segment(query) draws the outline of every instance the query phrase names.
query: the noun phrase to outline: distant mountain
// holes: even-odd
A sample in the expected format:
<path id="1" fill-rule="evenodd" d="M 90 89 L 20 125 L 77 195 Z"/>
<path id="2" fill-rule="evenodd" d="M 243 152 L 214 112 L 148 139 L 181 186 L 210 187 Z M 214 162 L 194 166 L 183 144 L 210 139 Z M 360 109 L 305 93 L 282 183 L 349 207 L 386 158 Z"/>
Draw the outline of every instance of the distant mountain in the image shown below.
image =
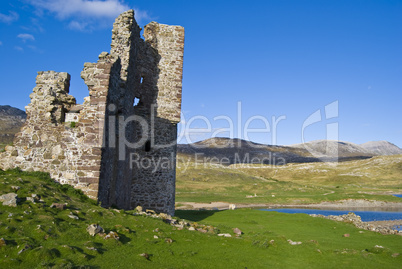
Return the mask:
<path id="1" fill-rule="evenodd" d="M 0 144 L 7 144 L 12 142 L 15 134 L 19 131 L 26 119 L 26 113 L 20 109 L 16 108 L 7 105 L 5 106 L 0 106 Z"/>
<path id="2" fill-rule="evenodd" d="M 350 157 L 372 157 L 374 154 L 370 151 L 356 144 L 348 142 L 328 140 L 317 140 L 301 144 L 291 145 L 291 147 L 299 148 L 303 148 L 307 150 L 314 156 L 319 158 L 334 157 L 339 156 L 343 158 Z"/>
<path id="3" fill-rule="evenodd" d="M 395 145 L 387 141 L 372 141 L 359 145 L 363 148 L 377 155 L 395 155 L 402 154 L 402 149 Z"/>
<path id="4" fill-rule="evenodd" d="M 373 156 L 371 152 L 353 143 L 321 140 L 307 143 L 288 146 L 276 146 L 259 144 L 241 139 L 219 138 L 212 138 L 191 144 L 179 144 L 177 149 L 178 153 L 178 157 L 190 158 L 195 161 L 214 162 L 231 164 L 238 163 L 252 163 L 275 164 L 296 163 L 334 161 L 339 160 L 339 161 L 369 158 Z"/>

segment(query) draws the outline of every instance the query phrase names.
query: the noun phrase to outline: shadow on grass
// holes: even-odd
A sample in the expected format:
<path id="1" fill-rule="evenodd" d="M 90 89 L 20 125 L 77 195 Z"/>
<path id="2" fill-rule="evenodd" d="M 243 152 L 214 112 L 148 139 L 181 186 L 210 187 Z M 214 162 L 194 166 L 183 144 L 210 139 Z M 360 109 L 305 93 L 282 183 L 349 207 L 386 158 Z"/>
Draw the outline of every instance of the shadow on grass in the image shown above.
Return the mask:
<path id="1" fill-rule="evenodd" d="M 209 217 L 211 216 L 220 211 L 214 210 L 206 210 L 202 211 L 196 210 L 176 210 L 175 212 L 175 216 L 180 218 L 195 222 L 201 221 L 208 217 Z"/>

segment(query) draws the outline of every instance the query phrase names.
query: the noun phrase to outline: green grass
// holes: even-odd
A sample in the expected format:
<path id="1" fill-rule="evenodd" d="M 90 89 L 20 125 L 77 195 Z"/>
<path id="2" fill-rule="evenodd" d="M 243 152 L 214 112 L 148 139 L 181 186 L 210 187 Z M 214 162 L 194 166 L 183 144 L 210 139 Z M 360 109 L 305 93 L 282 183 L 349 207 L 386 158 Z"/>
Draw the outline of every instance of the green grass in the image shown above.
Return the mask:
<path id="1" fill-rule="evenodd" d="M 6 148 L 7 144 L 1 143 L 0 144 L 0 153 L 5 151 L 5 146 Z"/>
<path id="2" fill-rule="evenodd" d="M 16 208 L 0 205 L 0 237 L 5 239 L 6 245 L 0 247 L 0 268 L 247 268 L 324 268 L 338 268 L 342 266 L 346 268 L 399 268 L 402 261 L 402 255 L 393 258 L 393 253 L 402 253 L 402 237 L 395 235 L 384 235 L 367 231 L 361 232 L 351 224 L 339 223 L 324 219 L 314 218 L 301 214 L 286 214 L 246 209 L 230 211 L 177 211 L 177 216 L 202 224 L 215 226 L 218 232 L 234 234 L 232 228 L 239 227 L 244 233 L 241 237 L 223 238 L 213 234 L 178 229 L 158 219 L 144 216 L 137 216 L 131 211 L 104 209 L 75 189 L 55 183 L 50 179 L 48 174 L 36 172 L 27 173 L 16 169 L 9 171 L 0 171 L 0 194 L 15 192 L 11 186 L 19 186 L 17 193 L 21 200 Z M 86 231 L 86 227 L 93 223 L 99 223 L 107 232 L 114 231 L 118 233 L 120 240 L 106 240 L 98 236 L 92 237 Z M 33 194 L 39 194 L 45 202 L 33 204 L 25 199 Z M 68 203 L 66 211 L 50 208 L 51 203 Z M 293 246 L 288 243 L 288 239 L 295 241 L 302 241 L 301 245 Z M 76 220 L 67 216 L 72 213 L 80 218 Z M 149 259 L 140 256 L 141 252 L 149 254 Z M 344 233 L 349 233 L 351 237 L 342 237 Z M 385 248 L 374 248 L 378 244 Z"/>
<path id="3" fill-rule="evenodd" d="M 176 198 L 178 202 L 206 202 L 219 201 L 233 203 L 307 204 L 346 199 L 365 199 L 395 202 L 401 201 L 400 198 L 394 197 L 389 193 L 402 193 L 402 188 L 400 183 L 402 178 L 402 156 L 382 156 L 366 160 L 342 162 L 336 165 L 324 163 L 290 164 L 283 166 L 257 165 L 233 165 L 229 166 L 207 165 L 193 163 L 179 164 L 177 171 L 177 194 Z"/>

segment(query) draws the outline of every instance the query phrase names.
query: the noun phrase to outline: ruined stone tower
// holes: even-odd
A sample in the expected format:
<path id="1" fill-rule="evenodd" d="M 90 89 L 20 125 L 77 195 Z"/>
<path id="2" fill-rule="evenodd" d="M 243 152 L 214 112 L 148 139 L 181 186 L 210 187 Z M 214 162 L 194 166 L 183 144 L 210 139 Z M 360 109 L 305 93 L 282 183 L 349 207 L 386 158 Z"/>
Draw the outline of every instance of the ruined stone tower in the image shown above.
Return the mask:
<path id="1" fill-rule="evenodd" d="M 85 63 L 81 75 L 89 89 L 89 96 L 82 105 L 76 105 L 75 98 L 68 94 L 69 90 L 70 74 L 51 71 L 38 72 L 30 103 L 26 108 L 27 121 L 15 138 L 13 146 L 8 146 L 5 153 L 0 156 L 0 168 L 5 169 L 19 166 L 22 170 L 48 171 L 53 178 L 63 184 L 69 184 L 84 191 L 88 196 L 99 201 L 102 206 L 115 206 L 128 209 L 138 206 L 174 215 L 177 124 L 180 120 L 184 37 L 184 27 L 164 25 L 153 22 L 145 26 L 144 33 L 145 40 L 139 35 L 141 30 L 134 18 L 134 11 L 130 10 L 121 14 L 114 23 L 110 53 L 102 52 L 97 63 Z"/>

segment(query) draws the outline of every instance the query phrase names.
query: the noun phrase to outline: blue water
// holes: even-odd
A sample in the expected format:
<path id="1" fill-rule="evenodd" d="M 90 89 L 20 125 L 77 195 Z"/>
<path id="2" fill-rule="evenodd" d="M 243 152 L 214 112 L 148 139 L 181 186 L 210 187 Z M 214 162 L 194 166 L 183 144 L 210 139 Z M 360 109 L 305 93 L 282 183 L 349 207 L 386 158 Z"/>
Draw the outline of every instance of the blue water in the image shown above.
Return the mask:
<path id="1" fill-rule="evenodd" d="M 401 198 L 402 198 L 402 194 L 395 194 L 392 196 L 395 196 Z"/>
<path id="2" fill-rule="evenodd" d="M 341 210 L 331 210 L 309 209 L 287 208 L 279 208 L 275 209 L 260 209 L 266 211 L 275 211 L 285 213 L 296 213 L 315 214 L 319 214 L 327 216 L 330 215 L 343 215 L 352 212 L 361 217 L 362 221 L 371 221 L 394 220 L 402 220 L 402 212 L 398 212 L 390 211 L 392 212 L 382 211 L 363 211 L 349 210 L 345 211 Z"/>
<path id="3" fill-rule="evenodd" d="M 293 213 L 316 214 L 320 214 L 325 216 L 332 215 L 343 215 L 352 212 L 361 217 L 361 221 L 371 221 L 394 220 L 402 220 L 402 212 L 397 212 L 391 211 L 393 212 L 383 211 L 360 211 L 350 210 L 346 211 L 340 210 L 331 210 L 309 209 L 287 208 L 279 208 L 275 209 L 260 209 L 266 211 L 274 211 L 284 213 Z M 394 226 L 394 229 L 402 231 L 402 226 Z"/>

